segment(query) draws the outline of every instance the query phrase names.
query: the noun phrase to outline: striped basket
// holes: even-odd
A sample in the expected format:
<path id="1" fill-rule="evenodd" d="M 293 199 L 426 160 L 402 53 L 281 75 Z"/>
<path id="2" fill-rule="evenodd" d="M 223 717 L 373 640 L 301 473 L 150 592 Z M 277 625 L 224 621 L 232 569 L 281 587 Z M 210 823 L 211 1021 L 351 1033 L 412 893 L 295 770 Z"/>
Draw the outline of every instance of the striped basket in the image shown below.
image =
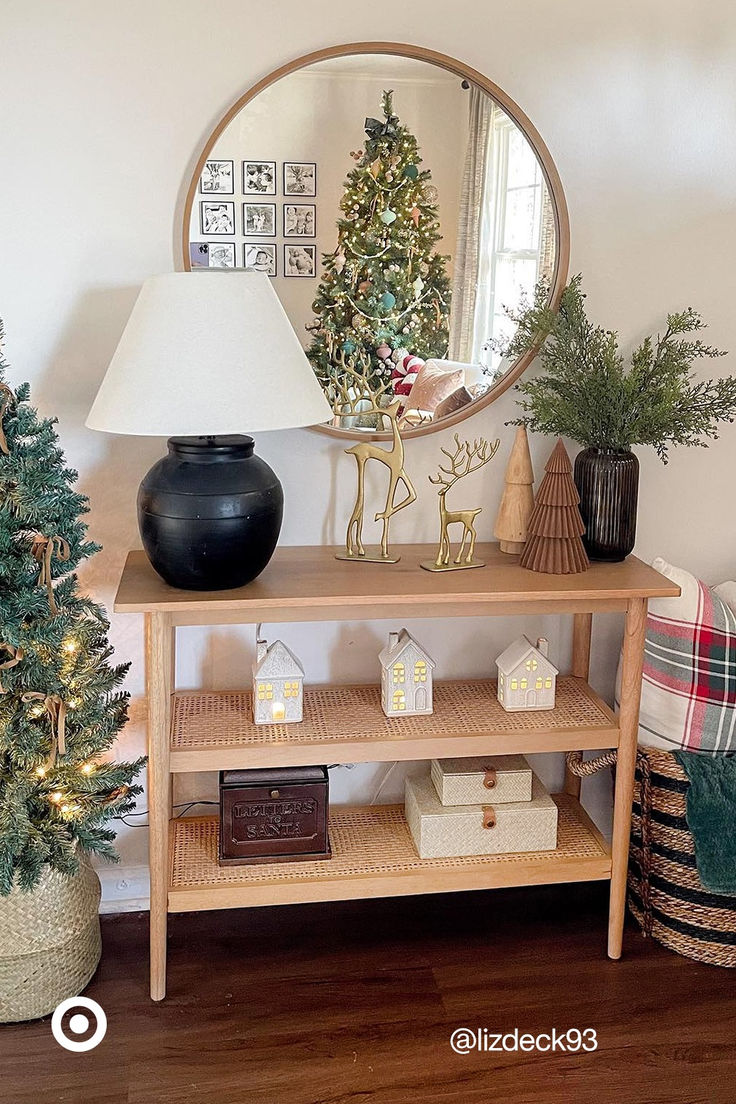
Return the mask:
<path id="1" fill-rule="evenodd" d="M 640 747 L 637 762 L 628 879 L 629 905 L 643 932 L 678 953 L 705 963 L 736 968 L 736 897 L 710 893 L 704 889 L 697 872 L 693 840 L 686 821 L 686 798 L 689 782 L 685 772 L 671 752 Z"/>

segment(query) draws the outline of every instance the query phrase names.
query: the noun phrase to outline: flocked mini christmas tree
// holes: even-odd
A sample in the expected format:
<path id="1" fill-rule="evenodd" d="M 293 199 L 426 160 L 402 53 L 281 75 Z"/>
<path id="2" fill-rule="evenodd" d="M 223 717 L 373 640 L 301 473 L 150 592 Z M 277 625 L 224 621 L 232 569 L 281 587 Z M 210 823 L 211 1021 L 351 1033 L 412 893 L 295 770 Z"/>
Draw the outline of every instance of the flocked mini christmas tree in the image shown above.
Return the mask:
<path id="1" fill-rule="evenodd" d="M 313 304 L 316 318 L 308 328 L 314 336 L 308 355 L 320 380 L 327 384 L 340 372 L 340 356 L 371 354 L 373 371 L 370 378 L 377 384 L 392 374 L 388 354 L 400 348 L 424 359 L 447 355 L 450 287 L 446 271 L 447 258 L 434 251 L 440 238 L 437 192 L 428 169 L 422 169 L 417 140 L 393 112 L 391 90 L 383 93 L 383 119 L 368 118 L 364 124 L 367 136 L 363 150 L 351 153 L 357 164 L 348 174 L 340 206 L 343 213 L 337 224 L 338 237 L 335 251 L 324 256 L 324 273 Z"/>
<path id="2" fill-rule="evenodd" d="M 539 572 L 557 574 L 577 573 L 586 570 L 589 564 L 581 537 L 585 529 L 579 509 L 580 498 L 572 476 L 572 465 L 562 440 L 558 440 L 545 466 L 545 475 L 538 489 L 534 508 L 528 522 L 526 543 L 520 559 L 521 566 Z"/>
<path id="3" fill-rule="evenodd" d="M 97 852 L 114 859 L 113 832 L 105 823 L 113 816 L 130 811 L 141 788 L 132 783 L 143 762 L 112 763 L 102 760 L 127 718 L 128 695 L 120 689 L 128 665 L 111 665 L 105 613 L 98 605 L 79 593 L 75 568 L 99 548 L 86 537 L 87 528 L 80 518 L 88 511 L 87 499 L 73 489 L 78 475 L 66 467 L 52 419 L 41 419 L 29 402 L 29 387 L 25 383 L 14 394 L 4 379 L 6 364 L 0 359 L 0 895 L 9 893 L 14 884 L 31 890 L 47 866 L 64 873 L 75 874 L 82 852 Z"/>

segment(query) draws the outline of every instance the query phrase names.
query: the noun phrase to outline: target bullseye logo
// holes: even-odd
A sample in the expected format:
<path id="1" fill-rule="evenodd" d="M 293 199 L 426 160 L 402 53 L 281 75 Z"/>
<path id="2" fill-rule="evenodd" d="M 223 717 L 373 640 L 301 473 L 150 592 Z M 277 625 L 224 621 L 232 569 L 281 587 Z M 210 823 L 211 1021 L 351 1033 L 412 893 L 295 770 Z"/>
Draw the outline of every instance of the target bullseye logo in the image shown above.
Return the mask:
<path id="1" fill-rule="evenodd" d="M 52 1033 L 58 1044 L 69 1051 L 82 1052 L 93 1050 L 103 1040 L 107 1029 L 107 1017 L 101 1006 L 90 998 L 80 996 L 67 998 L 58 1005 L 53 1013 L 51 1025 Z M 88 1039 L 83 1040 L 71 1037 L 65 1033 L 62 1021 L 66 1013 L 72 1009 L 85 1009 L 93 1015 L 92 1023 L 96 1023 L 93 1033 Z M 68 1031 L 77 1036 L 85 1034 L 91 1027 L 90 1017 L 80 1011 L 75 1011 L 68 1021 Z"/>

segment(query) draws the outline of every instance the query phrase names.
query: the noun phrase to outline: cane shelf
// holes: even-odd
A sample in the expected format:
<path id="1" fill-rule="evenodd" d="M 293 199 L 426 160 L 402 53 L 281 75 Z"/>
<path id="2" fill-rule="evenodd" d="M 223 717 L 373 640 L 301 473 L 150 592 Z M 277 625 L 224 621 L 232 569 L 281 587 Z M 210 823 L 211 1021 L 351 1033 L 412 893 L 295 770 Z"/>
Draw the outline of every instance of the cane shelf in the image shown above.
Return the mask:
<path id="1" fill-rule="evenodd" d="M 146 614 L 146 661 L 149 726 L 149 846 L 151 877 L 151 996 L 158 1001 L 165 995 L 167 912 L 599 879 L 610 879 L 609 956 L 620 957 L 647 598 L 677 596 L 678 587 L 633 556 L 619 564 L 595 564 L 578 576 L 548 576 L 526 571 L 494 544 L 476 548 L 487 566 L 469 572 L 427 573 L 418 564 L 434 555 L 434 546 L 403 545 L 398 565 L 340 562 L 331 547 L 280 547 L 263 575 L 244 588 L 210 593 L 180 591 L 166 586 L 139 550 L 129 554 L 117 594 L 114 611 Z M 560 811 L 558 848 L 551 852 L 423 861 L 417 857 L 400 806 L 331 809 L 332 861 L 219 868 L 216 818 L 171 819 L 171 774 L 242 767 L 399 760 L 607 748 L 619 750 L 612 844 L 610 848 L 580 805 L 578 780 L 566 774 L 565 793 L 555 796 Z M 507 715 L 496 702 L 490 679 L 436 684 L 433 715 L 387 719 L 380 710 L 377 687 L 315 687 L 305 690 L 305 722 L 290 726 L 252 725 L 247 692 L 176 691 L 174 673 L 177 626 L 386 619 L 395 627 L 404 618 L 526 615 L 532 613 L 573 614 L 572 676 L 559 679 L 555 710 Z M 613 611 L 626 613 L 620 712 L 617 718 L 587 684 L 592 613 Z"/>

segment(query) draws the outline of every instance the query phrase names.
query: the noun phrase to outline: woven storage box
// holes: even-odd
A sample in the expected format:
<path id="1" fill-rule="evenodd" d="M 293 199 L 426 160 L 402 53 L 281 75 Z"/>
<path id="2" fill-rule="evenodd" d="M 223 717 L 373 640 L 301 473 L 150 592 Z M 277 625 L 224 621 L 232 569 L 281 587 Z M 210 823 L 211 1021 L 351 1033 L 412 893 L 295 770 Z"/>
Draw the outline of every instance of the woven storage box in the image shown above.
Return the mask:
<path id="1" fill-rule="evenodd" d="M 671 752 L 640 747 L 637 761 L 628 881 L 630 907 L 644 933 L 680 954 L 710 964 L 736 968 L 736 897 L 710 893 L 703 886 L 698 876 L 693 839 L 686 822 L 686 800 L 689 782 L 685 772 Z"/>
<path id="2" fill-rule="evenodd" d="M 8 897 L 0 897 L 0 1022 L 13 1022 L 34 1019 L 50 1014 L 63 999 L 80 994 L 95 973 L 101 955 L 101 942 L 99 917 L 100 883 L 95 870 L 84 860 L 77 875 L 68 877 L 50 869 L 45 871 L 37 888 L 28 894 L 15 886 Z"/>
<path id="3" fill-rule="evenodd" d="M 447 806 L 441 804 L 429 775 L 406 780 L 405 815 L 420 858 L 441 858 L 554 850 L 557 844 L 557 807 L 536 776 L 532 776 L 532 796 L 530 801 L 477 805 Z"/>
<path id="4" fill-rule="evenodd" d="M 532 800 L 532 771 L 523 755 L 503 755 L 472 758 L 455 758 L 431 761 L 431 778 L 440 801 L 445 806 L 493 804 Z"/>

